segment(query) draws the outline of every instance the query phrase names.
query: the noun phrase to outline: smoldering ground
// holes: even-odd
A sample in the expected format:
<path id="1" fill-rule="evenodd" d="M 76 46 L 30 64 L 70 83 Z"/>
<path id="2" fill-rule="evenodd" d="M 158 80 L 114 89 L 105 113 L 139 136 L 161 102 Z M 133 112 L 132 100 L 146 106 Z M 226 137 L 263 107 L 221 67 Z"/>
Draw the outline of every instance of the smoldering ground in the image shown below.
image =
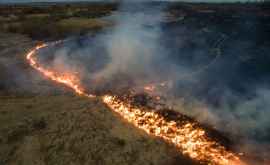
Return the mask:
<path id="1" fill-rule="evenodd" d="M 201 17 L 197 15 L 185 18 L 184 21 L 167 21 L 166 7 L 160 6 L 153 8 L 143 5 L 136 11 L 128 12 L 127 8 L 128 4 L 123 4 L 119 11 L 110 17 L 115 23 L 114 29 L 108 29 L 97 35 L 81 37 L 70 40 L 59 46 L 40 51 L 39 60 L 61 72 L 76 73 L 80 78 L 87 89 L 95 93 L 103 93 L 110 92 L 118 94 L 131 88 L 141 87 L 151 83 L 168 82 L 172 85 L 162 92 L 167 101 L 168 106 L 172 106 L 176 110 L 193 117 L 202 122 L 210 125 L 221 131 L 226 133 L 236 142 L 241 144 L 239 151 L 254 150 L 265 159 L 269 157 L 267 150 L 270 143 L 270 122 L 269 118 L 270 114 L 269 105 L 270 97 L 269 82 L 268 78 L 270 57 L 268 53 L 270 48 L 269 39 L 265 37 L 270 34 L 265 27 L 264 22 L 253 17 L 240 17 L 235 19 L 231 16 L 228 22 L 220 23 L 217 18 Z"/>

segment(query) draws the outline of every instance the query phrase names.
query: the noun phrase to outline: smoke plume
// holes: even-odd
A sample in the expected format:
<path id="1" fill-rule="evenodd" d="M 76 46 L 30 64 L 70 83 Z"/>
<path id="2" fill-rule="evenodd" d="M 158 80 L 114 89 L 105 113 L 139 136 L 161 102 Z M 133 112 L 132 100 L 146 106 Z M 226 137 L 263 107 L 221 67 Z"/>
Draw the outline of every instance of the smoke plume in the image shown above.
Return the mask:
<path id="1" fill-rule="evenodd" d="M 257 65 L 265 64 L 265 55 L 258 57 L 253 56 L 258 52 L 248 52 L 254 45 L 254 40 L 260 39 L 254 37 L 248 38 L 243 35 L 257 24 L 252 18 L 249 27 L 238 26 L 239 22 L 230 24 L 244 36 L 238 36 L 229 30 L 221 32 L 222 25 L 218 26 L 210 24 L 205 27 L 197 27 L 195 23 L 188 20 L 184 23 L 168 22 L 168 13 L 166 13 L 166 6 L 149 6 L 141 4 L 131 9 L 128 3 L 123 3 L 119 10 L 107 18 L 114 22 L 115 26 L 111 29 L 107 29 L 98 35 L 81 37 L 67 41 L 64 45 L 58 47 L 56 51 L 48 50 L 41 51 L 43 62 L 54 60 L 49 64 L 61 72 L 72 72 L 78 74 L 90 91 L 97 92 L 111 91 L 116 92 L 153 83 L 166 82 L 167 88 L 160 91 L 166 99 L 166 104 L 183 113 L 188 115 L 229 135 L 237 142 L 243 141 L 245 147 L 252 143 L 253 148 L 263 145 L 270 145 L 270 119 L 270 91 L 267 85 L 268 79 L 265 72 L 259 69 Z M 257 64 L 247 61 L 254 58 Z M 207 23 L 207 18 L 200 18 Z M 240 42 L 244 46 L 238 47 Z M 264 46 L 260 49 L 269 49 Z M 45 57 L 44 54 L 52 54 Z M 240 151 L 244 148 L 240 147 Z"/>

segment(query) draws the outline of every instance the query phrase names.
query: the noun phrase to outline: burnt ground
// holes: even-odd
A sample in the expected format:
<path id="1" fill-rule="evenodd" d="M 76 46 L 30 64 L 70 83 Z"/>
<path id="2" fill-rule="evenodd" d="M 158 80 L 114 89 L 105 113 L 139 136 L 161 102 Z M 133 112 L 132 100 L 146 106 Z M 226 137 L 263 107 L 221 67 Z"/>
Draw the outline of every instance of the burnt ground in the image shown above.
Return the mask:
<path id="1" fill-rule="evenodd" d="M 55 5 L 46 5 L 46 10 L 42 4 L 35 6 L 1 6 L 0 47 L 0 164 L 103 164 L 147 164 L 151 165 L 176 164 L 196 164 L 178 153 L 173 147 L 156 138 L 150 137 L 143 132 L 126 123 L 113 113 L 98 100 L 90 100 L 76 96 L 68 89 L 47 80 L 29 67 L 24 58 L 25 53 L 40 40 L 53 40 L 71 35 L 74 36 L 97 32 L 105 28 L 113 26 L 111 22 L 100 21 L 99 18 L 107 15 L 116 10 L 116 6 L 102 7 L 102 12 L 91 13 L 92 8 L 86 9 L 80 5 L 70 6 L 62 5 L 61 10 Z M 254 94 L 249 88 L 262 84 L 268 84 L 269 62 L 269 52 L 270 47 L 269 37 L 270 21 L 269 5 L 211 5 L 205 4 L 195 5 L 178 3 L 180 4 L 170 4 L 166 16 L 167 20 L 161 24 L 167 35 L 163 37 L 164 43 L 171 47 L 170 60 L 183 64 L 198 67 L 205 65 L 220 53 L 222 54 L 218 61 L 204 72 L 199 75 L 200 81 L 208 85 L 199 85 L 188 81 L 180 82 L 176 85 L 175 95 L 192 99 L 200 99 L 216 107 L 222 104 L 220 96 L 229 89 L 246 98 L 251 98 Z M 196 51 L 189 50 L 206 50 L 200 53 L 203 57 L 196 57 Z M 259 140 L 267 141 L 270 135 L 263 135 Z M 184 44 L 177 42 L 185 36 Z M 231 107 L 235 104 L 235 100 L 230 100 Z M 254 131 L 254 136 L 259 135 Z M 58 11 L 53 14 L 54 9 Z"/>
<path id="2" fill-rule="evenodd" d="M 23 164 L 27 165 L 48 164 L 117 164 L 147 164 L 151 165 L 156 164 L 176 164 L 180 162 L 186 165 L 195 163 L 184 156 L 182 156 L 171 146 L 156 138 L 151 137 L 122 120 L 98 100 L 79 97 L 74 95 L 72 91 L 45 79 L 27 65 L 24 54 L 36 43 L 29 38 L 18 34 L 1 34 L 1 67 L 0 124 L 0 164 Z"/>

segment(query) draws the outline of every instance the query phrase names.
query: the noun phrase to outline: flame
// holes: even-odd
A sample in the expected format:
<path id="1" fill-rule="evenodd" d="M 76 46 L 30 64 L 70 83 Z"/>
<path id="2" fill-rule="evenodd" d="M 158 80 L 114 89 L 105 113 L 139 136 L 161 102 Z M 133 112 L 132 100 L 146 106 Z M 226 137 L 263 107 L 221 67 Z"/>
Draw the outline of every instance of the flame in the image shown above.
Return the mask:
<path id="1" fill-rule="evenodd" d="M 68 74 L 64 73 L 60 74 L 53 71 L 45 68 L 40 65 L 34 56 L 37 51 L 41 49 L 50 46 L 47 44 L 42 44 L 35 47 L 35 48 L 28 53 L 26 57 L 29 63 L 32 67 L 40 72 L 46 77 L 47 77 L 52 80 L 65 85 L 68 87 L 72 88 L 77 94 L 89 97 L 95 97 L 94 95 L 88 94 L 87 94 L 81 86 L 80 84 L 80 80 L 73 74 Z M 57 41 L 59 42 L 52 43 L 51 45 L 59 44 L 61 42 Z"/>
<path id="2" fill-rule="evenodd" d="M 156 89 L 156 86 L 154 85 L 146 85 L 144 88 L 145 91 L 152 92 Z"/>
<path id="3" fill-rule="evenodd" d="M 113 110 L 119 114 L 125 119 L 129 122 L 132 123 L 137 127 L 143 130 L 149 134 L 159 137 L 170 143 L 175 145 L 182 153 L 187 155 L 193 159 L 210 164 L 219 165 L 244 165 L 237 156 L 231 152 L 227 151 L 224 147 L 220 145 L 216 142 L 209 139 L 206 135 L 204 130 L 196 127 L 194 123 L 188 123 L 180 126 L 174 121 L 166 121 L 163 116 L 158 114 L 153 111 L 144 111 L 141 109 L 132 107 L 131 105 L 120 100 L 115 97 L 109 95 L 103 96 L 103 101 Z"/>
<path id="4" fill-rule="evenodd" d="M 106 95 L 101 97 L 103 102 L 114 111 L 124 118 L 124 119 L 133 124 L 137 127 L 143 130 L 150 135 L 156 136 L 161 138 L 177 147 L 181 153 L 187 155 L 191 158 L 200 162 L 204 162 L 213 165 L 246 165 L 239 158 L 236 154 L 226 150 L 223 146 L 207 137 L 204 130 L 201 128 L 196 127 L 195 123 L 189 123 L 182 125 L 177 124 L 175 121 L 166 121 L 163 116 L 153 111 L 145 111 L 142 109 L 131 106 L 129 103 L 122 101 L 116 97 L 110 95 Z M 26 55 L 26 58 L 31 66 L 35 69 L 41 73 L 46 77 L 58 83 L 64 84 L 74 90 L 77 94 L 91 98 L 96 96 L 88 93 L 84 90 L 80 83 L 79 79 L 73 74 L 59 74 L 52 70 L 46 68 L 39 64 L 35 56 L 36 52 L 41 49 L 55 44 L 62 43 L 60 41 L 49 44 L 42 44 L 37 46 Z M 151 86 L 144 88 L 147 90 L 153 90 L 155 86 Z"/>

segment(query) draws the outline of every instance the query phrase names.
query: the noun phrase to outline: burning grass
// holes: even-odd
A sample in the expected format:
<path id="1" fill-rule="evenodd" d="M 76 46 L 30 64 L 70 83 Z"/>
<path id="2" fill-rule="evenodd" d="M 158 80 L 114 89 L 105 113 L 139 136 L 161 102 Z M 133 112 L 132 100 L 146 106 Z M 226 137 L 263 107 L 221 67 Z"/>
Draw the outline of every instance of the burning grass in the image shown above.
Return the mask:
<path id="1" fill-rule="evenodd" d="M 72 29 L 86 29 L 84 30 L 91 29 L 99 29 L 103 27 L 109 26 L 108 22 L 101 20 L 97 19 L 93 19 L 77 18 L 73 17 L 73 18 L 64 19 L 60 21 L 59 21 L 57 26 L 60 26 L 60 28 L 64 28 L 68 27 Z"/>
<path id="2" fill-rule="evenodd" d="M 129 97 L 126 97 L 127 101 L 118 100 L 117 97 L 110 95 L 106 95 L 102 97 L 103 102 L 109 106 L 112 110 L 116 112 L 122 117 L 126 120 L 131 123 L 135 126 L 143 130 L 147 133 L 154 136 L 159 137 L 168 142 L 174 145 L 182 154 L 186 155 L 195 160 L 199 162 L 210 164 L 219 165 L 242 165 L 246 164 L 240 160 L 238 156 L 228 150 L 217 142 L 211 139 L 205 134 L 205 129 L 198 127 L 196 122 L 187 121 L 186 124 L 179 125 L 174 121 L 167 121 L 164 117 L 153 111 L 146 112 L 141 108 L 133 107 L 129 103 Z M 57 73 L 53 70 L 47 69 L 43 66 L 39 64 L 34 54 L 40 49 L 51 45 L 46 44 L 41 44 L 36 47 L 28 53 L 26 57 L 32 67 L 41 73 L 46 77 L 58 83 L 64 84 L 72 89 L 79 95 L 84 96 L 90 98 L 96 97 L 95 95 L 89 94 L 82 88 L 79 80 L 73 74 L 67 75 Z M 61 41 L 50 44 L 55 45 L 63 42 Z"/>

